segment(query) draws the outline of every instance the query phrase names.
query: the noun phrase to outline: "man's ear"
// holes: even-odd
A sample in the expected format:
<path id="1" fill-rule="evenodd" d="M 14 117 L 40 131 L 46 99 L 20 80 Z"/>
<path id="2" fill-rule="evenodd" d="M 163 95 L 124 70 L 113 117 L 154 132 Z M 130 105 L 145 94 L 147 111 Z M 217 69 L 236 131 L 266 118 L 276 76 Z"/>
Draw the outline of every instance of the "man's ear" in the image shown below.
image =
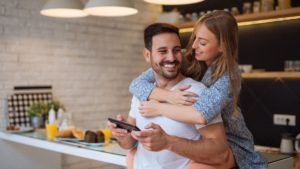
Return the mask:
<path id="1" fill-rule="evenodd" d="M 149 64 L 151 61 L 150 57 L 151 55 L 150 51 L 146 48 L 144 48 L 143 53 L 145 59 Z"/>

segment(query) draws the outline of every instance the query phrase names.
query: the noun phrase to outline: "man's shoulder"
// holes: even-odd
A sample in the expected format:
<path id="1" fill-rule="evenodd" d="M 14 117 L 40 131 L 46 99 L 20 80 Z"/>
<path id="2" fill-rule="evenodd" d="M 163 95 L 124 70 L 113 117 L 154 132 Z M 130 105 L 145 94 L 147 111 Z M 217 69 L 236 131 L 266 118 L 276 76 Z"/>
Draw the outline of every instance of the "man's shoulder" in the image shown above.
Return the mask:
<path id="1" fill-rule="evenodd" d="M 187 77 L 186 78 L 182 80 L 178 83 L 176 85 L 173 89 L 175 89 L 181 86 L 190 85 L 192 86 L 186 91 L 189 91 L 197 93 L 201 93 L 204 88 L 206 88 L 204 84 L 191 78 Z"/>
<path id="2" fill-rule="evenodd" d="M 202 84 L 202 83 L 193 79 L 189 77 L 185 77 L 182 81 L 184 83 L 197 83 Z"/>
<path id="3" fill-rule="evenodd" d="M 189 77 L 187 77 L 182 81 L 182 85 L 191 85 L 193 87 L 194 86 L 195 87 L 199 87 L 204 88 L 205 86 L 202 82 L 198 81 L 195 80 Z"/>

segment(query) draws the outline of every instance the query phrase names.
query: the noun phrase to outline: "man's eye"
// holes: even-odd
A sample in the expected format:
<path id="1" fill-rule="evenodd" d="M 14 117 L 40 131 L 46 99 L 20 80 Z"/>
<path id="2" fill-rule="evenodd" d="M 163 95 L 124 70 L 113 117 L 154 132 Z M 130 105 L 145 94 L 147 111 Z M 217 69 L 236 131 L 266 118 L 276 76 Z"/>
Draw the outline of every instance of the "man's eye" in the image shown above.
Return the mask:
<path id="1" fill-rule="evenodd" d="M 181 52 L 181 49 L 180 48 L 176 49 L 173 51 L 177 53 Z"/>
<path id="2" fill-rule="evenodd" d="M 167 52 L 168 51 L 162 50 L 164 51 L 157 51 L 162 54 L 163 54 Z"/>

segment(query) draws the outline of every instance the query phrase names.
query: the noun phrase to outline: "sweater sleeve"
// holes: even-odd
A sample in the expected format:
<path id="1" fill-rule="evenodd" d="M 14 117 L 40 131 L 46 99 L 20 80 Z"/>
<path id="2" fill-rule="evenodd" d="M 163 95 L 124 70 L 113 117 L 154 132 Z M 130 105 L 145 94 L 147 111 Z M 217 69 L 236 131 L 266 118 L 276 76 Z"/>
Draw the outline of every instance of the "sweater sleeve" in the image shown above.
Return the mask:
<path id="1" fill-rule="evenodd" d="M 155 87 L 154 82 L 155 84 L 155 78 L 153 72 L 151 68 L 148 69 L 148 70 L 140 75 L 135 79 L 132 81 L 129 87 L 129 91 L 136 97 L 141 101 L 146 101 L 150 95 L 152 91 Z"/>
<path id="2" fill-rule="evenodd" d="M 230 96 L 230 84 L 228 75 L 224 75 L 211 85 L 204 89 L 198 99 L 194 104 L 193 107 L 202 114 L 203 118 L 209 123 L 219 114 L 220 114 L 223 108 L 233 100 Z M 155 84 L 155 78 L 153 72 L 150 67 L 147 71 L 140 75 L 135 79 L 131 83 L 129 89 L 132 94 L 142 101 L 146 101 L 152 91 L 155 87 L 154 82 Z"/>
<path id="3" fill-rule="evenodd" d="M 230 84 L 228 75 L 224 75 L 221 77 L 215 82 L 211 85 L 204 89 L 198 99 L 194 104 L 193 107 L 202 114 L 203 118 L 209 123 L 219 114 L 220 114 L 224 107 L 232 101 L 232 99 L 230 95 Z"/>

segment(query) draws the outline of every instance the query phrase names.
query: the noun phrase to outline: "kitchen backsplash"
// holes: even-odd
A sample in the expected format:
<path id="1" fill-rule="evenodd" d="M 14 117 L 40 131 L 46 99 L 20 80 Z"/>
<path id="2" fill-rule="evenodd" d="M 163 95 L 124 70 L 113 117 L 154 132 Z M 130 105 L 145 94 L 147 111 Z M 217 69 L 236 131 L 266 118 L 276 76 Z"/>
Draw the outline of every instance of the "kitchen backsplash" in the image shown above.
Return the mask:
<path id="1" fill-rule="evenodd" d="M 295 137 L 300 131 L 300 78 L 279 78 L 247 78 L 243 79 L 242 89 L 239 103 L 247 125 L 253 134 L 255 143 L 259 145 L 278 147 L 280 146 L 280 140 L 283 133 L 292 133 Z M 274 114 L 288 114 L 296 116 L 296 126 L 292 126 L 288 127 L 273 124 L 273 118 Z"/>

